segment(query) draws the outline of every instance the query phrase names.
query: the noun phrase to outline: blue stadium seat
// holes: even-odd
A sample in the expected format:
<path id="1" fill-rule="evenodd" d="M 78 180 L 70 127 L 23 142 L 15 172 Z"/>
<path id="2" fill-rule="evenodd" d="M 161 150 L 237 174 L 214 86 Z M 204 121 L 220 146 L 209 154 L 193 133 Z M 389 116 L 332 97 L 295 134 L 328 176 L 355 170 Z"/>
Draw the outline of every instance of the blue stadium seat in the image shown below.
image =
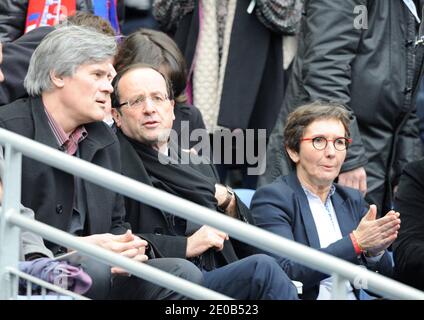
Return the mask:
<path id="1" fill-rule="evenodd" d="M 234 191 L 236 194 L 245 205 L 250 208 L 250 206 L 251 200 L 255 192 L 255 190 L 251 189 L 247 189 L 237 188 L 239 189 L 234 189 Z"/>

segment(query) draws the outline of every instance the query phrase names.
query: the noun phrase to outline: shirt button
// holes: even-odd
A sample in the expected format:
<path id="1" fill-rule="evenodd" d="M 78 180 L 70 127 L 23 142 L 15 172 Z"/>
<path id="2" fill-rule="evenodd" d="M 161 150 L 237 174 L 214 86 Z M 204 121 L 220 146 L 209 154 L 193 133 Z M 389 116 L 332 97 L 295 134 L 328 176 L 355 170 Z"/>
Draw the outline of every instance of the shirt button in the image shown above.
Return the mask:
<path id="1" fill-rule="evenodd" d="M 58 214 L 62 214 L 63 212 L 63 205 L 59 204 L 56 206 L 56 213 Z"/>
<path id="2" fill-rule="evenodd" d="M 414 44 L 416 42 L 413 40 L 407 40 L 405 44 L 406 47 L 408 47 Z"/>

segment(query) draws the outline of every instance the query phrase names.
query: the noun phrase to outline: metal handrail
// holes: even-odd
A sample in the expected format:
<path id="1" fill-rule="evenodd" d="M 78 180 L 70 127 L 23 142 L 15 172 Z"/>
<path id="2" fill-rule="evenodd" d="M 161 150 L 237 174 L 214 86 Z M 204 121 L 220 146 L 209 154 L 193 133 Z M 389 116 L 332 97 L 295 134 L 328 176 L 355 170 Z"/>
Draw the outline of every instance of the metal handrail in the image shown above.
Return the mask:
<path id="1" fill-rule="evenodd" d="M 14 149 L 29 157 L 82 178 L 89 181 L 139 201 L 172 213 L 187 220 L 193 221 L 201 225 L 209 225 L 226 232 L 235 238 L 244 242 L 281 256 L 285 257 L 309 267 L 327 274 L 337 274 L 353 283 L 367 284 L 367 289 L 384 297 L 398 299 L 424 299 L 424 293 L 418 290 L 382 276 L 353 264 L 261 229 L 244 223 L 163 191 L 100 167 L 83 160 L 69 156 L 63 153 L 29 139 L 7 131 L 0 128 L 0 143 L 12 145 Z"/>
<path id="2" fill-rule="evenodd" d="M 87 243 L 68 233 L 57 229 L 48 225 L 12 212 L 6 212 L 6 218 L 9 222 L 22 228 L 37 233 L 46 239 L 56 243 L 60 243 L 65 246 L 76 250 L 99 261 L 112 266 L 118 266 L 126 270 L 131 274 L 138 276 L 142 278 L 149 279 L 159 285 L 165 287 L 169 287 L 176 291 L 184 294 L 189 297 L 197 299 L 214 299 L 218 300 L 225 299 L 229 299 L 226 296 L 172 275 L 143 263 L 136 262 L 128 258 L 102 248 L 96 245 Z"/>

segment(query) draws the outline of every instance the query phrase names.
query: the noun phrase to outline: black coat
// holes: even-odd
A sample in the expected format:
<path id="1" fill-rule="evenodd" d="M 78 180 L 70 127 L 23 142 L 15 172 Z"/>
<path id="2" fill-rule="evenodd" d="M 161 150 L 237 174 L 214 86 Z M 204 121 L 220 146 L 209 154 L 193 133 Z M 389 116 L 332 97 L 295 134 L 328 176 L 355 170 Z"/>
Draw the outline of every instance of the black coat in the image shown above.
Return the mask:
<path id="1" fill-rule="evenodd" d="M 130 198 L 125 198 L 125 205 L 127 214 L 126 218 L 133 228 L 133 231 L 141 234 L 140 236 L 147 240 L 153 248 L 156 257 L 173 257 L 186 258 L 187 237 L 176 232 L 174 228 L 164 212 L 160 210 L 137 201 Z M 131 144 L 119 130 L 117 133 L 121 148 L 122 170 L 122 174 L 136 180 L 152 186 L 151 181 L 141 159 Z M 234 239 L 225 242 L 224 248 L 218 255 L 222 255 L 225 264 L 233 262 L 240 258 L 257 252 L 255 248 L 249 246 Z M 239 214 L 252 224 L 253 221 L 250 212 L 242 203 L 238 198 L 237 200 L 237 207 Z M 211 165 L 194 165 L 192 166 L 204 174 L 218 179 Z"/>
<path id="2" fill-rule="evenodd" d="M 68 231 L 70 226 L 73 207 L 74 179 L 72 175 L 23 156 L 22 163 L 22 204 L 34 210 L 36 219 L 64 231 Z M 41 98 L 29 98 L 19 100 L 0 108 L 0 127 L 22 135 L 56 149 L 60 148 L 49 126 L 48 121 Z M 84 231 L 85 235 L 109 232 L 115 234 L 124 233 L 130 226 L 124 222 L 125 213 L 123 197 L 109 190 L 88 182 L 83 182 L 87 197 L 87 217 Z M 118 140 L 112 131 L 102 121 L 85 125 L 88 135 L 79 145 L 80 158 L 87 161 L 113 171 L 120 172 L 121 166 Z M 58 247 L 52 247 L 52 252 L 57 253 Z"/>
<path id="3" fill-rule="evenodd" d="M 250 1 L 244 0 L 239 0 L 237 4 L 231 36 L 227 63 L 225 72 L 220 109 L 218 117 L 218 124 L 231 129 L 239 128 L 243 129 L 252 128 L 260 128 L 267 129 L 267 137 L 274 126 L 283 101 L 285 87 L 284 82 L 282 51 L 282 35 L 269 30 L 260 22 L 254 14 L 248 14 L 246 11 Z M 174 39 L 183 53 L 189 67 L 193 62 L 199 29 L 198 0 L 194 11 L 186 15 L 179 24 Z"/>
<path id="4" fill-rule="evenodd" d="M 283 148 L 283 129 L 288 114 L 298 106 L 317 99 L 338 101 L 344 103 L 353 111 L 354 115 L 351 131 L 353 143 L 349 149 L 346 160 L 342 168 L 342 172 L 365 166 L 367 172 L 369 192 L 389 193 L 386 203 L 390 204 L 390 186 L 395 184 L 403 166 L 408 162 L 419 158 L 421 151 L 418 128 L 418 119 L 415 114 L 415 98 L 423 66 L 423 48 L 414 46 L 418 25 L 403 1 L 371 0 L 348 0 L 344 1 L 324 0 L 310 0 L 305 2 L 305 13 L 301 25 L 298 52 L 293 65 L 292 75 L 288 84 L 285 100 L 275 128 L 270 138 L 267 163 L 267 170 L 264 179 L 259 180 L 261 184 L 272 182 L 278 175 L 286 175 L 290 169 Z M 365 6 L 367 10 L 367 28 L 354 28 L 360 13 L 354 9 Z M 422 3 L 416 8 L 421 13 Z"/>
<path id="5" fill-rule="evenodd" d="M 13 42 L 3 43 L 3 61 L 0 67 L 4 74 L 5 79 L 0 84 L 0 106 L 13 102 L 14 100 L 28 96 L 23 84 L 27 73 L 31 57 L 35 49 L 47 34 L 54 30 L 54 28 L 49 26 L 45 27 L 42 27 L 32 30 Z"/>
<path id="6" fill-rule="evenodd" d="M 181 103 L 175 103 L 174 112 L 175 116 L 175 120 L 174 120 L 172 129 L 178 133 L 178 143 L 180 143 L 181 139 L 185 139 L 190 137 L 182 136 L 182 121 L 189 121 L 189 129 L 188 134 L 190 135 L 193 130 L 200 129 L 205 129 L 205 125 L 200 110 L 196 107 L 192 105 Z M 194 147 L 200 141 L 189 141 L 189 148 Z M 183 133 L 184 135 L 187 133 Z"/>
<path id="7" fill-rule="evenodd" d="M 397 240 L 393 243 L 393 248 L 395 264 L 395 276 L 398 280 L 424 291 L 424 202 L 423 198 L 424 192 L 424 159 L 408 164 L 405 168 L 401 177 L 398 191 L 395 196 L 395 209 L 400 212 L 401 221 L 402 221 Z"/>

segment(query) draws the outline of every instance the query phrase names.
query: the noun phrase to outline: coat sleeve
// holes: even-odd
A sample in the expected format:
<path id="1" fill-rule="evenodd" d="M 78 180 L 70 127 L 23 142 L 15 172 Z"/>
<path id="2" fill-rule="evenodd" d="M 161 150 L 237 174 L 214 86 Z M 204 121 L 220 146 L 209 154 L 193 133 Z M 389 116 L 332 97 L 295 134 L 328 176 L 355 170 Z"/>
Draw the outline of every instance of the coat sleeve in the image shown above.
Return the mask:
<path id="1" fill-rule="evenodd" d="M 398 137 L 397 150 L 394 152 L 395 156 L 393 174 L 392 180 L 394 185 L 396 185 L 399 183 L 399 179 L 403 169 L 407 163 L 417 160 L 422 158 L 423 154 L 423 149 L 421 140 L 419 137 L 419 125 L 420 121 L 414 110 L 408 117 L 405 124 L 400 131 Z"/>
<path id="2" fill-rule="evenodd" d="M 186 259 L 187 238 L 182 236 L 176 236 L 152 234 L 139 234 L 139 236 L 147 241 L 152 248 L 154 253 L 155 258 L 179 258 Z"/>
<path id="3" fill-rule="evenodd" d="M 395 275 L 397 279 L 408 284 L 418 288 L 424 291 L 424 203 L 422 196 L 424 193 L 424 184 L 422 180 L 424 172 L 424 161 L 422 160 L 407 165 L 401 177 L 398 191 L 395 196 L 395 209 L 400 212 L 401 218 L 401 227 L 397 238 L 393 245 L 394 258 L 395 262 Z"/>
<path id="4" fill-rule="evenodd" d="M 304 19 L 301 31 L 301 44 L 299 48 L 299 55 L 296 63 L 302 64 L 295 71 L 300 80 L 302 95 L 312 100 L 320 99 L 330 101 L 337 101 L 349 107 L 350 102 L 351 66 L 357 54 L 357 49 L 362 37 L 362 29 L 354 27 L 357 16 L 354 12 L 355 7 L 368 5 L 366 0 L 348 0 L 344 1 L 322 0 L 306 1 Z M 351 125 L 350 129 L 353 142 L 349 148 L 346 160 L 341 171 L 348 171 L 365 165 L 367 161 L 358 126 L 354 112 L 351 109 Z"/>
<path id="5" fill-rule="evenodd" d="M 0 42 L 9 42 L 14 40 L 20 37 L 23 33 L 25 28 L 25 24 L 28 1 L 1 0 L 0 3 Z"/>
<path id="6" fill-rule="evenodd" d="M 18 40 L 3 44 L 3 61 L 0 67 L 2 69 L 4 76 L 4 81 L 0 83 L 0 106 L 10 103 L 20 98 L 25 97 L 28 95 L 23 83 L 28 70 L 30 60 L 33 53 L 36 48 L 46 35 L 54 29 L 49 26 L 37 28 L 21 36 Z"/>
<path id="7" fill-rule="evenodd" d="M 294 230 L 297 224 L 302 223 L 299 221 L 295 222 L 296 217 L 295 210 L 300 210 L 295 200 L 295 195 L 287 189 L 282 191 L 271 185 L 259 189 L 254 196 L 251 207 L 253 217 L 257 226 L 287 239 L 295 241 Z M 292 280 L 301 281 L 306 289 L 318 285 L 320 281 L 328 277 L 328 275 L 312 269 L 286 258 L 271 254 L 275 257 L 283 269 Z M 354 248 L 349 236 L 346 236 L 325 248 L 319 249 L 319 251 L 330 254 L 334 256 L 356 264 L 361 262 L 356 255 Z"/>

